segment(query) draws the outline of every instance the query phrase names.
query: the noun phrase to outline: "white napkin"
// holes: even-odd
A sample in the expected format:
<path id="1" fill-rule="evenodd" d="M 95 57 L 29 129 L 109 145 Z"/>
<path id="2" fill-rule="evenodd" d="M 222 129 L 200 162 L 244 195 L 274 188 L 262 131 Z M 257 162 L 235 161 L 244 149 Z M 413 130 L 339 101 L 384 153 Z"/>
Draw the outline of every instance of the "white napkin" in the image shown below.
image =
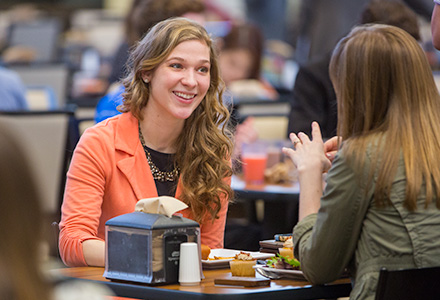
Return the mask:
<path id="1" fill-rule="evenodd" d="M 135 206 L 135 211 L 138 211 L 148 213 L 161 214 L 170 217 L 176 212 L 184 209 L 188 207 L 185 203 L 173 197 L 167 196 L 161 196 L 159 197 L 142 199 L 137 202 Z"/>

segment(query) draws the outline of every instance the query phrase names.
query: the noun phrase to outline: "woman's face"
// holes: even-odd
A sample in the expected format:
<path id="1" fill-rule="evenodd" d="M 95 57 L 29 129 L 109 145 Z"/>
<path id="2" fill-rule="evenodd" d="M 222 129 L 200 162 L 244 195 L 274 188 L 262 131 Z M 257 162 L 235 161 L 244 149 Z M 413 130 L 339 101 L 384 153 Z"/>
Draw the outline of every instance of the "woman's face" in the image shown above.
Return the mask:
<path id="1" fill-rule="evenodd" d="M 252 66 L 252 54 L 249 50 L 245 49 L 229 49 L 221 51 L 219 58 L 219 66 L 221 73 L 222 78 L 227 87 L 231 82 L 238 80 L 248 79 L 249 78 Z"/>
<path id="2" fill-rule="evenodd" d="M 204 42 L 196 40 L 181 42 L 157 68 L 153 73 L 144 73 L 142 77 L 144 81 L 148 79 L 150 83 L 150 96 L 147 105 L 147 109 L 152 110 L 162 118 L 187 119 L 198 106 L 204 98 L 210 86 L 210 49 Z"/>

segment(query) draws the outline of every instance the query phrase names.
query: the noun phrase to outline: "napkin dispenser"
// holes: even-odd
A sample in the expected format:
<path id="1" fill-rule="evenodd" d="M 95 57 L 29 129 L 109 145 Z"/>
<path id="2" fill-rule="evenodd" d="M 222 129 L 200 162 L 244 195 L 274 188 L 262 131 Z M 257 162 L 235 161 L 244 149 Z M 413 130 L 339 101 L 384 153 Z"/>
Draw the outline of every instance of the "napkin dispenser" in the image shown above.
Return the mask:
<path id="1" fill-rule="evenodd" d="M 198 223 L 189 219 L 177 216 L 168 217 L 164 215 L 136 211 L 134 212 L 118 216 L 107 221 L 105 230 L 106 240 L 106 260 L 104 276 L 108 279 L 145 283 L 150 285 L 177 283 L 179 271 L 180 246 L 181 242 L 194 242 L 200 245 L 200 228 Z"/>

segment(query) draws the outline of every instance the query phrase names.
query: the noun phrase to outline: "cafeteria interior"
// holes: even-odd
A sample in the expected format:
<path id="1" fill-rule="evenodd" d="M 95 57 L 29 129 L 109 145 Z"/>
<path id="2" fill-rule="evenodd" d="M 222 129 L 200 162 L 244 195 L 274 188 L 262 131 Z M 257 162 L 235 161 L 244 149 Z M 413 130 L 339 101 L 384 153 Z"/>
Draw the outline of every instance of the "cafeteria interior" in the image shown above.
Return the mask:
<path id="1" fill-rule="evenodd" d="M 112 91 L 115 83 L 109 81 L 116 53 L 125 36 L 125 19 L 134 0 L 49 0 L 27 1 L 2 0 L 0 4 L 0 67 L 16 72 L 24 85 L 27 104 L 26 110 L 43 121 L 34 126 L 30 114 L 22 114 L 23 110 L 3 110 L 0 99 L 0 126 L 10 127 L 20 140 L 26 139 L 29 144 L 22 144 L 29 161 L 42 200 L 44 239 L 41 243 L 40 256 L 46 269 L 65 268 L 58 252 L 58 224 L 60 220 L 66 174 L 75 147 L 83 132 L 96 124 L 95 116 L 97 105 L 102 98 Z M 290 234 L 298 219 L 298 205 L 299 189 L 296 179 L 297 175 L 288 160 L 281 152 L 281 147 L 290 145 L 287 139 L 290 110 L 296 77 L 300 66 L 329 54 L 342 32 L 347 32 L 356 23 L 354 16 L 360 12 L 341 12 L 340 19 L 345 20 L 345 29 L 328 27 L 329 32 L 321 32 L 320 17 L 326 13 L 319 3 L 331 1 L 291 0 L 204 0 L 206 8 L 204 26 L 214 38 L 223 38 L 234 23 L 253 23 L 260 29 L 264 39 L 259 80 L 241 80 L 228 87 L 231 94 L 231 109 L 235 121 L 240 123 L 251 117 L 257 140 L 262 141 L 271 149 L 274 161 L 265 170 L 264 187 L 253 188 L 244 184 L 242 165 L 238 162 L 235 168 L 232 182 L 236 197 L 231 201 L 226 222 L 224 248 L 247 251 L 263 251 L 265 246 L 259 242 L 273 240 L 277 234 Z M 440 88 L 440 53 L 432 46 L 429 18 L 427 11 L 420 8 L 417 12 L 420 28 L 420 43 L 425 51 L 432 69 L 434 78 Z M 315 2 L 317 9 L 313 12 L 303 7 L 306 1 Z M 355 1 L 361 6 L 367 1 Z M 280 172 L 286 172 L 283 178 L 279 178 Z M 323 36 L 329 37 L 324 42 Z"/>

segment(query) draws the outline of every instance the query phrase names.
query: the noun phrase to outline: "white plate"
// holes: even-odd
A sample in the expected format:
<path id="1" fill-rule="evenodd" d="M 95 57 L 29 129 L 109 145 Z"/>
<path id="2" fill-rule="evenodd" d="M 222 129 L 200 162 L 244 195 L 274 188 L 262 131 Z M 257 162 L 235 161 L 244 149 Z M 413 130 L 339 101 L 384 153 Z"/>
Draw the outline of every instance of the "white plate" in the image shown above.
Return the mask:
<path id="1" fill-rule="evenodd" d="M 241 252 L 249 253 L 254 258 L 258 260 L 262 259 L 266 259 L 275 256 L 275 254 L 271 253 L 254 252 L 241 250 L 225 249 L 211 249 L 210 253 L 209 258 L 220 257 L 229 257 L 225 259 L 207 260 L 202 260 L 202 266 L 205 268 L 218 268 L 229 267 L 229 261 L 231 261 L 235 255 Z"/>
<path id="2" fill-rule="evenodd" d="M 288 278 L 300 280 L 306 280 L 302 271 L 300 270 L 295 270 L 281 269 L 273 268 L 261 265 L 257 265 L 253 267 L 256 268 L 260 268 L 264 271 L 261 273 L 265 273 L 269 276 L 265 276 L 269 278 L 270 278 L 271 275 L 276 276 L 280 276 L 283 278 Z M 260 274 L 263 275 L 264 277 L 264 274 Z"/>

